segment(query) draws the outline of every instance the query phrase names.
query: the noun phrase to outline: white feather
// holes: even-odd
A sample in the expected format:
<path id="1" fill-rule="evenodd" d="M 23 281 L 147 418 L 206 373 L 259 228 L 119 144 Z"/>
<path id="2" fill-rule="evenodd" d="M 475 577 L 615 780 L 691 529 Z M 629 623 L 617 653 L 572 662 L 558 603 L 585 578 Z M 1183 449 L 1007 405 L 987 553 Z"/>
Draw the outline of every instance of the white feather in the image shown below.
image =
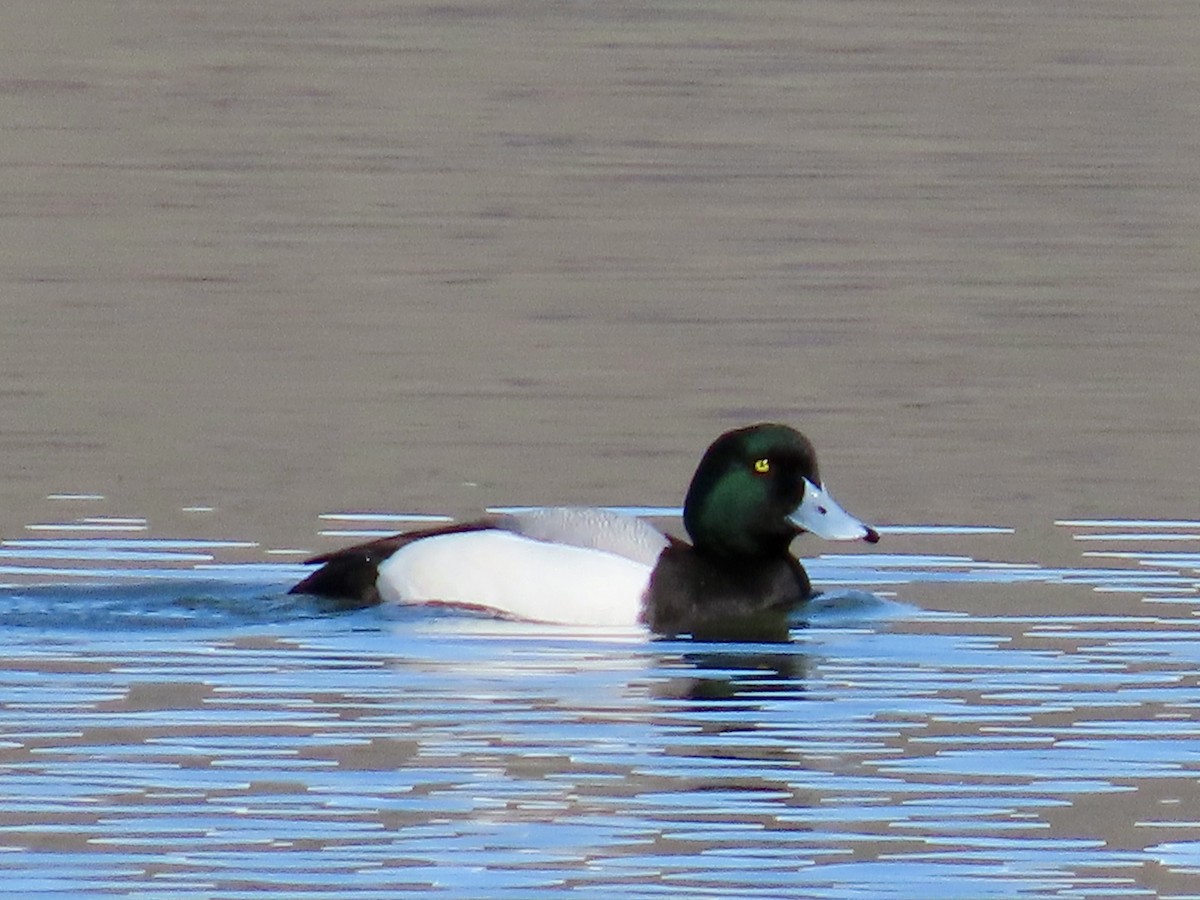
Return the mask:
<path id="1" fill-rule="evenodd" d="M 439 602 L 483 608 L 527 621 L 588 626 L 624 626 L 637 625 L 652 566 L 610 552 L 542 541 L 503 530 L 481 530 L 426 537 L 401 548 L 379 566 L 378 587 L 384 601 L 403 603 Z"/>

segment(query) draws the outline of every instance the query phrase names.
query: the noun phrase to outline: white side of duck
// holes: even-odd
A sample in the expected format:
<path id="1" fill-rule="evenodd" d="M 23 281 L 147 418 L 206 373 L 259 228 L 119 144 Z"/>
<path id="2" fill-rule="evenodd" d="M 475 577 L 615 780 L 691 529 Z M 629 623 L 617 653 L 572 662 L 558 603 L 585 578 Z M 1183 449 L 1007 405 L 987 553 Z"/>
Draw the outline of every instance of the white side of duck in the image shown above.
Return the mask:
<path id="1" fill-rule="evenodd" d="M 481 609 L 525 621 L 582 626 L 637 627 L 653 564 L 667 543 L 666 538 L 649 524 L 635 518 L 597 509 L 554 508 L 513 515 L 499 528 L 426 537 L 401 548 L 380 565 L 377 584 L 383 601 L 408 604 L 440 603 Z"/>

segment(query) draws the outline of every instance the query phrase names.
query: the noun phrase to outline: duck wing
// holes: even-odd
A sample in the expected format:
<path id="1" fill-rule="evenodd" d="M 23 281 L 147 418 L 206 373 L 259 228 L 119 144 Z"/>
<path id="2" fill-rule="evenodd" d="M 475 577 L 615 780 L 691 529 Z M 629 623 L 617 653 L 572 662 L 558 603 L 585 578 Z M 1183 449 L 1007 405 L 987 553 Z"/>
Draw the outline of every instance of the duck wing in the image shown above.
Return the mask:
<path id="1" fill-rule="evenodd" d="M 666 536 L 642 519 L 600 508 L 576 507 L 546 507 L 505 515 L 497 521 L 496 526 L 536 540 L 608 552 L 653 568 L 661 552 L 669 545 Z"/>

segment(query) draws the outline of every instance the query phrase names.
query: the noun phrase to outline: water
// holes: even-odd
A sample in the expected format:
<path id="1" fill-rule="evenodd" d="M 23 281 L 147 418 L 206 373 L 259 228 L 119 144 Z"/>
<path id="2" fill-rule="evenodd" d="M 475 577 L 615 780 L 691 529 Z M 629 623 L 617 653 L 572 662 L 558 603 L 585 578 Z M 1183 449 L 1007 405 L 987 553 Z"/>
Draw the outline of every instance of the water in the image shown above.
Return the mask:
<path id="1" fill-rule="evenodd" d="M 1193 3 L 733 2 L 224 3 L 44 0 L 0 7 L 0 653 L 0 865 L 10 894 L 70 897 L 580 896 L 685 897 L 1197 897 L 1196 674 L 1200 201 L 1196 11 Z M 413 611 L 338 614 L 284 594 L 304 555 L 408 524 L 404 509 L 461 516 L 508 504 L 678 504 L 701 450 L 720 432 L 758 420 L 787 421 L 811 435 L 839 501 L 869 522 L 894 522 L 879 546 L 815 559 L 812 573 L 831 591 L 785 647 L 702 647 Z"/>
<path id="2" fill-rule="evenodd" d="M 923 553 L 828 555 L 810 561 L 810 572 L 827 591 L 785 647 L 649 641 L 634 633 L 535 626 L 437 610 L 370 610 L 335 615 L 283 592 L 301 569 L 294 561 L 225 562 L 248 542 L 56 535 L 4 542 L 0 618 L 0 868 L 11 891 L 41 896 L 234 897 L 557 896 L 841 898 L 1194 896 L 1200 863 L 1197 616 L 1200 556 L 1127 549 L 1134 533 L 1148 542 L 1196 531 L 1196 522 L 1063 523 L 1088 554 L 1077 568 Z M 981 609 L 999 597 L 999 612 L 967 614 L 936 600 L 939 591 Z M 969 541 L 992 529 L 909 527 L 895 532 L 965 533 Z M 1120 611 L 1086 611 L 1108 593 L 1120 599 Z M 353 528 L 357 516 L 330 517 Z"/>

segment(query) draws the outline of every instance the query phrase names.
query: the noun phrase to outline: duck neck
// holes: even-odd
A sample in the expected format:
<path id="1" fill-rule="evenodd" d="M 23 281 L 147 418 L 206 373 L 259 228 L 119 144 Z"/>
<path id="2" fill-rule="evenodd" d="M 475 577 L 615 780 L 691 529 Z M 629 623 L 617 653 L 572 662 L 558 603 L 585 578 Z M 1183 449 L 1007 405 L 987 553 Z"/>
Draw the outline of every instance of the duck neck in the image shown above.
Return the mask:
<path id="1" fill-rule="evenodd" d="M 760 564 L 764 561 L 781 559 L 788 560 L 793 559 L 789 548 L 795 534 L 791 532 L 765 533 L 737 527 L 709 528 L 702 522 L 689 522 L 685 515 L 685 527 L 697 551 L 712 560 L 731 567 Z"/>

